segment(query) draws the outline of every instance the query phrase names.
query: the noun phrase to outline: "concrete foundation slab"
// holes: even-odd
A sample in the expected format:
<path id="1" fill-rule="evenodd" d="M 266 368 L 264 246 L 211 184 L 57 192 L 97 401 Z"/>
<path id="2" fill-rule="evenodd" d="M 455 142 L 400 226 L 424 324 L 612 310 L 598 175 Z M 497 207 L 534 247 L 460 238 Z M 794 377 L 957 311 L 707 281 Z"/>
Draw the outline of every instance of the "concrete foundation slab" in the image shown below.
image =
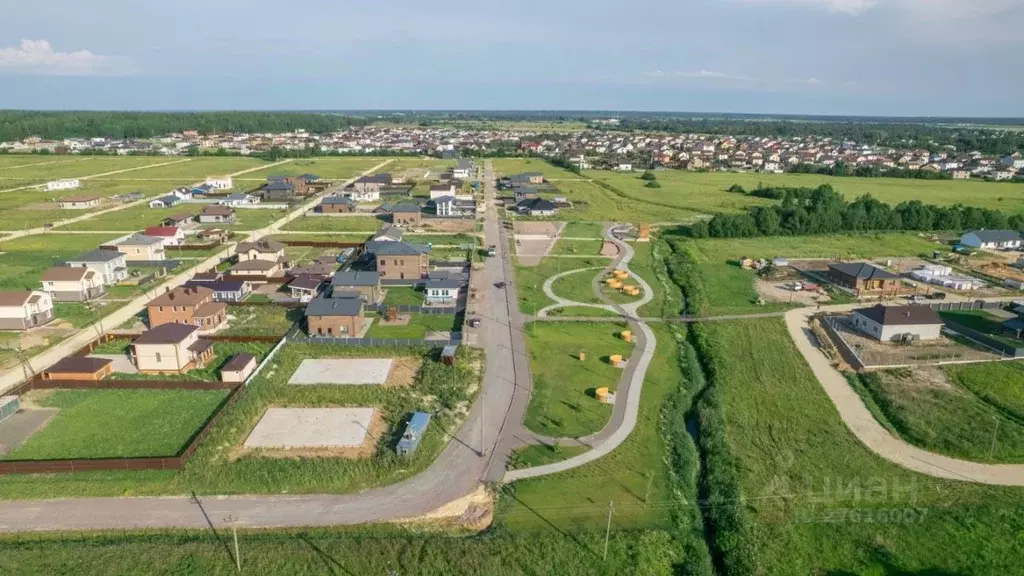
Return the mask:
<path id="1" fill-rule="evenodd" d="M 250 448 L 290 449 L 295 448 L 335 448 L 356 447 L 362 445 L 366 438 L 375 410 L 368 408 L 269 408 L 246 439 L 244 446 Z"/>
<path id="2" fill-rule="evenodd" d="M 289 380 L 289 384 L 298 385 L 333 384 L 357 385 L 376 384 L 384 384 L 392 367 L 393 359 L 304 359 Z"/>

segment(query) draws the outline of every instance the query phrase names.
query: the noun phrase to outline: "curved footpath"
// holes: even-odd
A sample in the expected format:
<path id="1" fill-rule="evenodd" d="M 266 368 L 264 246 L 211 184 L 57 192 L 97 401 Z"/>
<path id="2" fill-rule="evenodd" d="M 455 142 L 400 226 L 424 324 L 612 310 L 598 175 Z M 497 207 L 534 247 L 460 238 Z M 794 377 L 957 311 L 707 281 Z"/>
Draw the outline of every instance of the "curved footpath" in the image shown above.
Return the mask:
<path id="1" fill-rule="evenodd" d="M 559 273 L 546 279 L 542 287 L 544 294 L 550 299 L 555 301 L 555 303 L 547 306 L 537 312 L 537 317 L 547 317 L 550 311 L 556 309 L 564 307 L 585 307 L 602 309 L 614 312 L 619 312 L 613 306 L 605 304 L 597 304 L 577 302 L 569 299 L 563 298 L 554 293 L 553 288 L 553 283 L 560 278 L 577 273 L 587 271 L 608 269 L 605 267 L 589 267 L 570 270 Z"/>
<path id="2" fill-rule="evenodd" d="M 840 417 L 849 430 L 869 449 L 880 457 L 907 469 L 934 477 L 994 485 L 1015 486 L 1024 486 L 1024 464 L 986 464 L 957 459 L 930 452 L 914 446 L 890 434 L 874 417 L 840 372 L 834 368 L 829 360 L 813 343 L 808 323 L 809 317 L 816 311 L 811 308 L 801 308 L 786 312 L 785 321 L 789 334 L 839 413 Z"/>
<path id="3" fill-rule="evenodd" d="M 572 469 L 596 460 L 611 452 L 626 440 L 637 424 L 643 381 L 656 347 L 656 337 L 646 322 L 639 318 L 637 312 L 640 307 L 650 302 L 653 297 L 652 289 L 644 279 L 629 271 L 642 287 L 644 295 L 639 301 L 622 305 L 589 305 L 615 311 L 628 318 L 631 329 L 637 336 L 636 348 L 625 368 L 617 390 L 616 401 L 609 423 L 598 433 L 578 439 L 562 438 L 558 439 L 546 438 L 521 428 L 518 435 L 524 444 L 555 443 L 566 445 L 588 445 L 591 449 L 580 455 L 550 464 L 506 472 L 502 481 L 507 482 L 547 475 Z M 606 234 L 606 238 L 617 245 L 620 251 L 619 256 L 609 267 L 629 270 L 628 265 L 634 255 L 633 248 L 613 235 L 613 225 Z M 609 301 L 595 288 L 597 294 L 604 302 Z M 568 301 L 569 307 L 582 304 Z M 545 282 L 546 294 L 549 285 Z"/>

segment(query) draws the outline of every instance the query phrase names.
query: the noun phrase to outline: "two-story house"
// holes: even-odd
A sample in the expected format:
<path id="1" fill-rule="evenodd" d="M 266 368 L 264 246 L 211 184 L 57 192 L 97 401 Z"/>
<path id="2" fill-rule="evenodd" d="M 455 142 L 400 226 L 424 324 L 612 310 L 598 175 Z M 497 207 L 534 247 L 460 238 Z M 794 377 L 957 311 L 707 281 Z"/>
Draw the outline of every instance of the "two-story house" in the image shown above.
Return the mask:
<path id="1" fill-rule="evenodd" d="M 242 242 L 237 245 L 236 251 L 237 258 L 239 262 L 244 262 L 254 260 L 262 260 L 276 262 L 285 262 L 285 244 L 271 239 L 261 239 L 254 242 Z"/>
<path id="2" fill-rule="evenodd" d="M 374 256 L 376 263 L 376 269 L 382 279 L 420 279 L 428 273 L 429 267 L 429 256 L 430 248 L 426 245 L 401 242 L 381 242 L 374 245 Z"/>
<path id="3" fill-rule="evenodd" d="M 408 203 L 400 203 L 393 206 L 391 216 L 392 224 L 398 226 L 418 226 L 421 222 L 422 212 L 421 208 L 418 204 Z"/>
<path id="4" fill-rule="evenodd" d="M 166 260 L 166 256 L 163 239 L 139 234 L 135 234 L 131 236 L 113 244 L 118 251 L 124 254 L 127 261 L 159 261 Z"/>
<path id="5" fill-rule="evenodd" d="M 41 278 L 42 290 L 50 295 L 56 301 L 85 301 L 100 297 L 105 293 L 103 278 L 101 274 L 89 268 L 79 267 L 58 266 L 50 268 L 43 273 Z"/>
<path id="6" fill-rule="evenodd" d="M 335 292 L 339 294 L 352 293 L 358 293 L 364 302 L 374 304 L 378 302 L 381 296 L 380 273 L 375 271 L 353 271 L 347 270 L 335 272 L 331 280 L 330 288 L 332 297 Z"/>
<path id="7" fill-rule="evenodd" d="M 217 328 L 226 321 L 227 304 L 214 301 L 214 289 L 202 286 L 181 286 L 168 291 L 149 302 L 147 308 L 150 328 L 170 323 L 175 323 L 193 325 L 204 331 L 213 330 Z"/>
<path id="8" fill-rule="evenodd" d="M 50 295 L 40 291 L 1 291 L 0 296 L 0 329 L 7 330 L 23 330 L 47 324 L 54 319 L 53 310 L 53 302 Z"/>
<path id="9" fill-rule="evenodd" d="M 155 327 L 145 332 L 133 341 L 130 355 L 141 374 L 183 374 L 193 369 L 205 366 L 214 356 L 213 345 L 211 341 L 199 338 L 199 329 L 196 325 L 177 323 L 167 323 Z"/>
<path id="10" fill-rule="evenodd" d="M 143 232 L 144 235 L 161 239 L 165 248 L 171 246 L 179 246 L 184 244 L 185 238 L 184 229 L 171 226 L 146 227 Z"/>
<path id="11" fill-rule="evenodd" d="M 87 268 L 100 273 L 104 285 L 113 285 L 123 281 L 128 277 L 126 254 L 118 251 L 98 249 L 77 256 L 65 262 L 65 266 Z"/>

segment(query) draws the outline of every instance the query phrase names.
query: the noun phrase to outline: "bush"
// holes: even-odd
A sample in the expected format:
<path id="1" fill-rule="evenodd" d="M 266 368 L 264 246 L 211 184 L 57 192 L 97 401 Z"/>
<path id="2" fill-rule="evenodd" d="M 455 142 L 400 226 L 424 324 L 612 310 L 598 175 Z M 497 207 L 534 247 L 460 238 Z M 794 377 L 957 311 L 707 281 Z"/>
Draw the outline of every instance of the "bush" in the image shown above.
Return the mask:
<path id="1" fill-rule="evenodd" d="M 646 188 L 661 188 L 661 187 L 660 183 L 655 180 L 649 180 L 645 185 Z"/>
<path id="2" fill-rule="evenodd" d="M 656 176 L 652 171 L 648 170 L 642 173 L 640 177 L 641 179 L 652 182 L 656 180 Z"/>

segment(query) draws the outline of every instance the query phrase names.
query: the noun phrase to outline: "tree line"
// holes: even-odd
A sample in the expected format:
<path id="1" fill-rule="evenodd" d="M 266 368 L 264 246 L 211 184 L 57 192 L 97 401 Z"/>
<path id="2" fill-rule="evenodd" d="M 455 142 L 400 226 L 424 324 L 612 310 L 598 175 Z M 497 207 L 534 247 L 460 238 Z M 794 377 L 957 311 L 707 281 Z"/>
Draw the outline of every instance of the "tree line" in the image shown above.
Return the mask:
<path id="1" fill-rule="evenodd" d="M 684 228 L 689 236 L 696 238 L 726 238 L 789 235 L 815 235 L 848 232 L 875 231 L 941 231 L 971 229 L 1024 229 L 1024 214 L 1007 215 L 1001 211 L 962 205 L 942 206 L 927 204 L 917 200 L 900 203 L 894 207 L 865 194 L 850 202 L 827 184 L 815 188 L 781 187 L 765 187 L 760 185 L 750 192 L 735 184 L 729 191 L 781 201 L 775 205 L 751 207 L 745 214 L 716 214 L 708 221 L 701 221 Z"/>

